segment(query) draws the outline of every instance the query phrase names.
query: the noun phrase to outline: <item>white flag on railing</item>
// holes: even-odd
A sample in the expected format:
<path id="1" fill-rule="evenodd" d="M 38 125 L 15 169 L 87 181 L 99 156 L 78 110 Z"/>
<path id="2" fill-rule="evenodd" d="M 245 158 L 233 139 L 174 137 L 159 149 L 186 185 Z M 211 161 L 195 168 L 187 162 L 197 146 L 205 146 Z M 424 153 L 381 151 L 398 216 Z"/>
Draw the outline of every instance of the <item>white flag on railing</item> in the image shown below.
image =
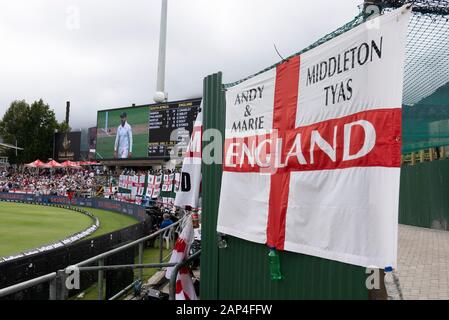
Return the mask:
<path id="1" fill-rule="evenodd" d="M 175 244 L 174 248 L 172 252 L 171 258 L 169 263 L 179 263 L 189 258 L 189 250 L 193 240 L 194 232 L 191 217 L 188 217 L 185 225 L 180 235 Z M 176 284 L 176 300 L 197 300 L 197 296 L 194 287 L 189 267 L 184 267 L 179 270 L 177 277 Z M 167 269 L 166 274 L 166 278 L 170 279 L 173 271 L 173 267 Z"/>
<path id="2" fill-rule="evenodd" d="M 176 194 L 175 205 L 179 207 L 190 206 L 193 208 L 199 208 L 199 199 L 201 184 L 202 147 L 202 112 L 201 110 L 197 117 L 193 130 L 190 142 L 187 149 L 183 163 L 182 172 L 180 179 L 180 186 L 178 191 Z"/>

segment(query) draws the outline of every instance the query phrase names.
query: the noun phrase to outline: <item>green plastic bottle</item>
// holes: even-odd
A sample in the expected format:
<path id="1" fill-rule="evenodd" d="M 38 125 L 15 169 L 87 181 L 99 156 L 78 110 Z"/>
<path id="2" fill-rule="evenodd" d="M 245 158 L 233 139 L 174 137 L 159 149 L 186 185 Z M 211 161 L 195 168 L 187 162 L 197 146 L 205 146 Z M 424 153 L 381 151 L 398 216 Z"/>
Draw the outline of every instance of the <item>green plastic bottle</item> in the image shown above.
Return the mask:
<path id="1" fill-rule="evenodd" d="M 278 281 L 282 280 L 282 276 L 280 268 L 280 260 L 279 255 L 276 249 L 274 248 L 270 248 L 269 256 L 268 254 L 269 260 L 270 276 L 272 281 Z"/>

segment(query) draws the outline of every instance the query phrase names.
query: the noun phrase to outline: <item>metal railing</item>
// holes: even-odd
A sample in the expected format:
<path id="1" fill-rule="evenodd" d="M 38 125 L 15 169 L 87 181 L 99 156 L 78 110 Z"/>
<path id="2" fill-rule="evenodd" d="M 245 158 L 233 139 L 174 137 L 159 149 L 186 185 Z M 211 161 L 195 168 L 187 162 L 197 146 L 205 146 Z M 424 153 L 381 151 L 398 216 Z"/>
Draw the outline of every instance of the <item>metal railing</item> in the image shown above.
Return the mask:
<path id="1" fill-rule="evenodd" d="M 191 216 L 189 214 L 175 223 L 150 235 L 109 251 L 103 253 L 58 271 L 4 288 L 0 290 L 0 298 L 25 290 L 40 284 L 50 282 L 50 287 L 49 300 L 63 300 L 68 298 L 68 290 L 65 283 L 67 276 L 66 270 L 71 269 L 76 269 L 80 272 L 91 271 L 98 271 L 98 300 L 103 300 L 104 274 L 104 270 L 139 269 L 138 281 L 143 281 L 143 269 L 160 269 L 166 267 L 175 267 L 171 277 L 175 280 L 170 279 L 170 298 L 174 298 L 175 294 L 175 287 L 172 282 L 176 283 L 177 272 L 183 266 L 199 257 L 200 251 L 193 255 L 187 260 L 177 264 L 173 263 L 163 263 L 163 236 L 165 232 L 175 228 Z M 104 266 L 105 259 L 113 255 L 136 246 L 138 246 L 138 264 L 132 265 L 120 265 Z M 142 264 L 143 260 L 144 242 L 155 239 L 159 236 L 160 244 L 159 242 L 160 252 L 159 259 L 160 263 L 154 264 Z M 109 300 L 117 299 L 128 291 L 137 282 L 135 281 Z M 98 266 L 87 266 L 97 262 Z"/>
<path id="2" fill-rule="evenodd" d="M 449 156 L 449 152 L 448 154 L 449 148 L 446 146 L 440 146 L 442 147 L 424 149 L 419 151 L 408 153 L 402 156 L 401 160 L 402 164 L 409 165 L 415 165 L 419 163 L 430 162 L 440 160 L 446 160 Z"/>

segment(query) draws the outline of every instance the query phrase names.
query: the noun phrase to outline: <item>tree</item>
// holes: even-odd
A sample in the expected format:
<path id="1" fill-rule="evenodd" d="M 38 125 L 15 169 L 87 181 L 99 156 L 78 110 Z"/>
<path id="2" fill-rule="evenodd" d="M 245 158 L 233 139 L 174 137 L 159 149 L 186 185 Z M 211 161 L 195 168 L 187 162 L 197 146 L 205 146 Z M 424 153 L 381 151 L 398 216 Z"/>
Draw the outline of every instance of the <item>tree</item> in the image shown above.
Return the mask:
<path id="1" fill-rule="evenodd" d="M 4 115 L 2 121 L 0 121 L 0 136 L 3 138 L 4 142 L 9 143 L 15 145 L 17 140 L 17 146 L 22 146 L 29 136 L 27 125 L 27 117 L 30 111 L 30 107 L 24 100 L 12 102 L 9 108 Z M 22 156 L 21 152 L 18 152 L 18 157 L 15 156 L 15 151 L 11 150 L 6 153 L 12 163 L 17 163 Z"/>
<path id="2" fill-rule="evenodd" d="M 71 127 L 64 121 L 58 124 L 58 128 L 57 129 L 59 133 L 67 133 L 71 131 Z"/>
<path id="3" fill-rule="evenodd" d="M 61 123 L 60 125 L 56 120 L 54 111 L 50 109 L 49 105 L 44 103 L 45 102 L 41 99 L 32 103 L 31 106 L 23 100 L 12 102 L 10 108 L 8 109 L 0 122 L 0 135 L 6 143 L 16 144 L 25 150 L 19 151 L 16 158 L 14 149 L 7 152 L 11 163 L 27 163 L 37 159 L 46 160 L 52 157 L 53 149 L 53 142 L 55 130 L 69 130 L 68 125 Z"/>

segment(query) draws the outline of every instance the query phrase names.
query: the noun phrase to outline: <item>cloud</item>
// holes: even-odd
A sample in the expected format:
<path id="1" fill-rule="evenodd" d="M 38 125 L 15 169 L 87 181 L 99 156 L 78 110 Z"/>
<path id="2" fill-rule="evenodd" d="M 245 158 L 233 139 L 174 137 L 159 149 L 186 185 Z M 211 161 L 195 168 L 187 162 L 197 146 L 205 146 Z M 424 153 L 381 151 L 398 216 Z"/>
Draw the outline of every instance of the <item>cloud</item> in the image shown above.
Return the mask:
<path id="1" fill-rule="evenodd" d="M 71 124 L 74 129 L 94 126 L 96 122 L 96 111 L 101 109 L 151 103 L 155 91 L 159 34 L 160 0 L 134 0 L 71 0 L 14 0 L 0 4 L 0 114 L 4 113 L 14 99 L 25 99 L 30 102 L 42 98 L 55 109 L 58 120 L 64 120 L 66 100 L 72 102 Z M 201 96 L 203 77 L 217 71 L 223 71 L 225 81 L 230 82 L 243 78 L 279 61 L 279 57 L 273 47 L 274 42 L 283 55 L 287 56 L 301 49 L 350 20 L 359 12 L 357 6 L 362 0 L 343 0 L 339 1 L 319 0 L 312 1 L 298 0 L 169 0 L 169 16 L 167 54 L 166 86 L 170 101 Z"/>

